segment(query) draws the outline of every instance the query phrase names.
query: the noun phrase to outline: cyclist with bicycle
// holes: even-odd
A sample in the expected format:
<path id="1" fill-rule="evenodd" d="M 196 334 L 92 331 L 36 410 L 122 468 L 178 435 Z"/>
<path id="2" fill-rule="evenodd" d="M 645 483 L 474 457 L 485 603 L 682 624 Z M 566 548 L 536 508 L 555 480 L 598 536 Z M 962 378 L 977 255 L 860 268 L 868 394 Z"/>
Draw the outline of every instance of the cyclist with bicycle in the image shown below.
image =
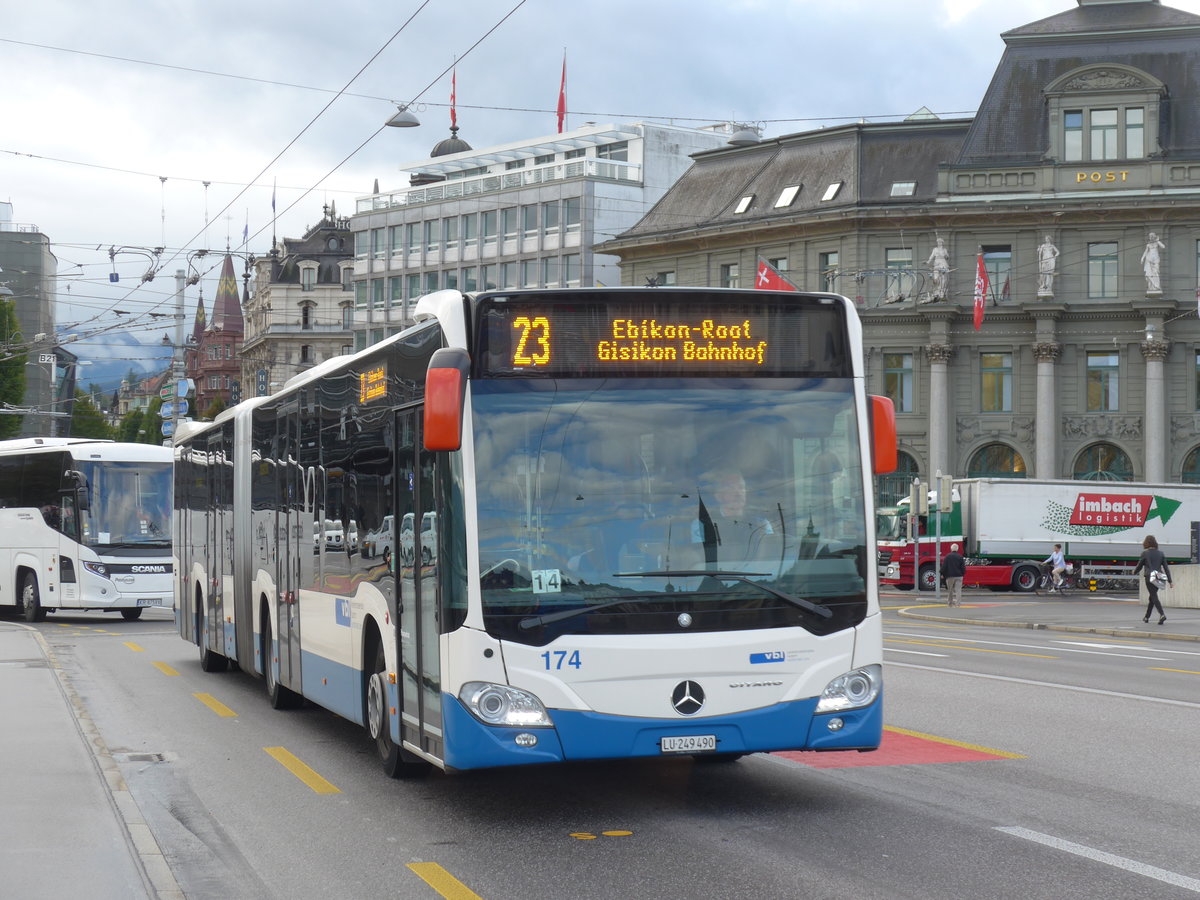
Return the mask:
<path id="1" fill-rule="evenodd" d="M 1049 566 L 1052 577 L 1052 583 L 1049 589 L 1049 592 L 1061 591 L 1062 581 L 1062 577 L 1066 570 L 1066 563 L 1061 544 L 1056 543 L 1051 554 L 1046 559 L 1042 561 L 1044 567 Z"/>

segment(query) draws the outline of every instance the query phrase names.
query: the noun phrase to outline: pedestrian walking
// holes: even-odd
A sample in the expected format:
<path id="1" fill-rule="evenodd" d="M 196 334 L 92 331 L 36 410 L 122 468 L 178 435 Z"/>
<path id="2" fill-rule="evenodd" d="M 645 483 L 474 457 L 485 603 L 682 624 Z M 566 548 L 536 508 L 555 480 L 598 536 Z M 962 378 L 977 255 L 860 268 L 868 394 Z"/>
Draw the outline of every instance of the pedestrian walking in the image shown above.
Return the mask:
<path id="1" fill-rule="evenodd" d="M 1149 600 L 1143 621 L 1148 623 L 1151 614 L 1156 608 L 1160 617 L 1158 622 L 1159 626 L 1165 623 L 1166 617 L 1158 596 L 1159 589 L 1174 584 L 1163 552 L 1158 547 L 1156 539 L 1151 535 L 1147 535 L 1143 542 L 1143 551 L 1134 570 L 1134 576 L 1144 570 Z"/>
<path id="2" fill-rule="evenodd" d="M 965 575 L 965 560 L 959 552 L 959 547 L 958 543 L 951 543 L 950 550 L 943 559 L 940 574 L 947 588 L 947 605 L 951 607 L 961 607 L 961 596 L 963 579 Z"/>

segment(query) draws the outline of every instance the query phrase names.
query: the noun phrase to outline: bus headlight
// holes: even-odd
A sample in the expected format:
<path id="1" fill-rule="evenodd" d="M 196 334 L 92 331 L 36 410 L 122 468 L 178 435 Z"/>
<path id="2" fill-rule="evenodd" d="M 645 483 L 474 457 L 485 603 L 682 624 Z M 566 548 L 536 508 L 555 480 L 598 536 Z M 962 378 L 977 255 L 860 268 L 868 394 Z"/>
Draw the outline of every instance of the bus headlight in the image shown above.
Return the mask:
<path id="1" fill-rule="evenodd" d="M 817 714 L 861 708 L 868 706 L 877 698 L 882 686 L 882 667 L 878 665 L 869 665 L 843 674 L 830 682 L 823 691 L 815 711 Z"/>
<path id="2" fill-rule="evenodd" d="M 532 728 L 553 726 L 546 709 L 537 697 L 528 692 L 507 686 L 481 682 L 468 682 L 461 688 L 459 698 L 470 712 L 483 723 L 493 725 Z"/>
<path id="3" fill-rule="evenodd" d="M 106 565 L 99 562 L 94 562 L 84 561 L 82 564 L 85 569 L 86 570 L 103 578 L 109 578 Z"/>

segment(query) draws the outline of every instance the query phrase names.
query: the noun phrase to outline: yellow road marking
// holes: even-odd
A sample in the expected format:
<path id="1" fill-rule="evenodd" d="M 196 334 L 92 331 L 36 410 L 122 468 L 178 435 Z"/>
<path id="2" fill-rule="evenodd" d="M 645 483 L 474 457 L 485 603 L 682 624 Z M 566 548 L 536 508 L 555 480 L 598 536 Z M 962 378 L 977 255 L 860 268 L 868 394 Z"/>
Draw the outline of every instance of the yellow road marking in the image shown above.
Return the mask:
<path id="1" fill-rule="evenodd" d="M 224 717 L 235 717 L 238 715 L 232 710 L 223 704 L 210 694 L 206 693 L 194 693 L 193 696 L 212 710 L 219 716 Z"/>
<path id="2" fill-rule="evenodd" d="M 439 864 L 430 862 L 408 863 L 408 868 L 421 878 L 440 895 L 448 900 L 481 900 L 481 898 L 455 878 Z"/>
<path id="3" fill-rule="evenodd" d="M 144 648 L 135 643 L 131 642 L 125 642 L 124 645 L 130 649 L 135 652 L 144 652 Z"/>
<path id="4" fill-rule="evenodd" d="M 1178 673 L 1200 675 L 1200 672 L 1196 671 L 1175 669 L 1174 668 L 1150 667 L 1151 670 L 1160 671 L 1173 672 Z"/>
<path id="5" fill-rule="evenodd" d="M 267 747 L 263 750 L 274 758 L 294 775 L 318 794 L 327 794 L 342 793 L 339 789 L 316 772 L 283 747 Z"/>
<path id="6" fill-rule="evenodd" d="M 935 647 L 946 649 L 962 649 L 976 652 L 993 653 L 1026 657 L 1050 659 L 1056 659 L 1060 657 L 1037 654 L 1033 654 L 973 647 L 957 644 L 942 643 L 931 641 L 901 640 L 891 638 L 884 641 L 888 643 L 897 643 Z"/>
<path id="7" fill-rule="evenodd" d="M 1019 759 L 1027 758 L 1023 755 L 940 737 L 933 735 L 892 726 L 884 726 L 884 730 L 895 733 L 966 749 L 977 751 L 1006 758 Z"/>
<path id="8" fill-rule="evenodd" d="M 164 662 L 156 661 L 152 664 L 167 676 L 179 676 L 180 673 Z"/>

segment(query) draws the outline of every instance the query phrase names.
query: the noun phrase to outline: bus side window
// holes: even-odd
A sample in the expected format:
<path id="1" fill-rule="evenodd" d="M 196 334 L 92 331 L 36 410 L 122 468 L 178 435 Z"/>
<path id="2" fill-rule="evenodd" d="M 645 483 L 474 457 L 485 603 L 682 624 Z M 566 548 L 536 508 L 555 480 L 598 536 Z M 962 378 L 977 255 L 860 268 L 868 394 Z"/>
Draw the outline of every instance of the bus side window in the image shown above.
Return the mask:
<path id="1" fill-rule="evenodd" d="M 61 532 L 73 540 L 79 540 L 77 517 L 74 500 L 70 495 L 63 496 L 61 511 Z"/>

